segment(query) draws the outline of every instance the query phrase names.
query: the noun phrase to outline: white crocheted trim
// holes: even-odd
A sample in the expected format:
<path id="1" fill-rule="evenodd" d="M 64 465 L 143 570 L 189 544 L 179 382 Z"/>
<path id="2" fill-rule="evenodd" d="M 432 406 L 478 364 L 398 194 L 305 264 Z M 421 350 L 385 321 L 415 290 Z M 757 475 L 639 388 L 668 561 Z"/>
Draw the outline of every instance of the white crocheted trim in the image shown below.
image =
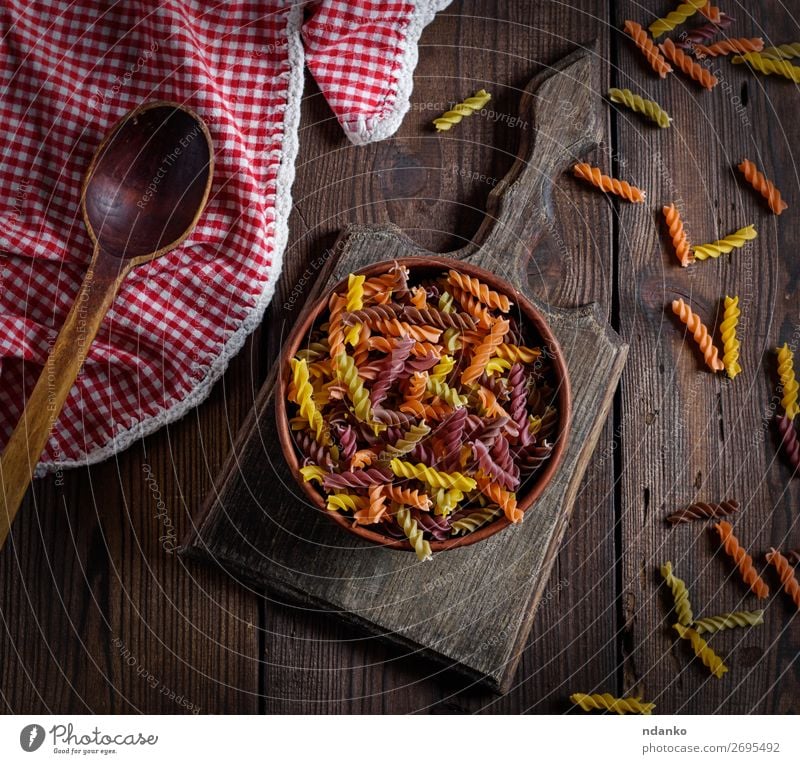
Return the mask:
<path id="1" fill-rule="evenodd" d="M 103 446 L 92 450 L 80 459 L 41 463 L 36 466 L 35 476 L 40 477 L 50 472 L 98 463 L 109 458 L 162 427 L 179 419 L 207 398 L 213 386 L 227 368 L 230 361 L 241 349 L 247 337 L 258 327 L 273 296 L 282 267 L 282 261 L 288 238 L 288 221 L 292 206 L 291 190 L 295 176 L 295 163 L 299 145 L 298 136 L 302 95 L 304 82 L 304 51 L 300 35 L 303 18 L 303 4 L 297 3 L 292 5 L 287 17 L 288 62 L 289 66 L 282 153 L 276 181 L 275 224 L 271 265 L 267 273 L 264 290 L 257 298 L 253 307 L 227 341 L 218 357 L 211 363 L 207 374 L 186 397 L 176 402 L 171 408 L 139 422 L 129 429 L 123 430 Z"/>
<path id="2" fill-rule="evenodd" d="M 360 116 L 355 122 L 342 124 L 346 135 L 354 145 L 362 145 L 387 138 L 396 132 L 410 107 L 410 98 L 413 88 L 413 74 L 418 62 L 418 41 L 424 29 L 433 19 L 436 13 L 448 6 L 452 0 L 414 0 L 414 9 L 405 28 L 401 45 L 402 51 L 392 75 L 392 84 L 386 98 L 386 102 L 379 114 L 367 118 Z"/>

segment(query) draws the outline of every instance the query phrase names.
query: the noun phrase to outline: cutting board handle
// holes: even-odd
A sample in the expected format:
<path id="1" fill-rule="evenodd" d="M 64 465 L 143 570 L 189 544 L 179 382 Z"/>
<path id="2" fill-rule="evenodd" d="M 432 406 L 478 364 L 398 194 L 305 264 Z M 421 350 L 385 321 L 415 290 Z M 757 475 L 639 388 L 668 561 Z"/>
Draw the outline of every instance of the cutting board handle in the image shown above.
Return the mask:
<path id="1" fill-rule="evenodd" d="M 578 50 L 539 73 L 525 88 L 520 103 L 521 137 L 516 161 L 508 173 L 489 194 L 486 217 L 474 240 L 474 244 L 462 253 L 462 257 L 477 265 L 499 273 L 519 288 L 528 288 L 527 268 L 531 255 L 539 241 L 555 224 L 552 209 L 552 187 L 556 178 L 602 140 L 601 103 L 597 47 L 596 43 Z"/>

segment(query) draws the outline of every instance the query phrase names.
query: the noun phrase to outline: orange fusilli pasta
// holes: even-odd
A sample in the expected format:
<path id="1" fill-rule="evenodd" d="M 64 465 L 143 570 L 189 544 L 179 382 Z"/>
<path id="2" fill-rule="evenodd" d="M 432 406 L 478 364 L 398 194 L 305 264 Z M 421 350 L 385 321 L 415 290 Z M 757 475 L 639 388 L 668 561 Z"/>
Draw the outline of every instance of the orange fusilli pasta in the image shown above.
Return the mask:
<path id="1" fill-rule="evenodd" d="M 648 34 L 638 23 L 626 19 L 624 27 L 625 31 L 632 39 L 639 49 L 645 56 L 652 69 L 662 78 L 666 78 L 667 74 L 672 72 L 672 68 L 669 64 L 663 57 L 657 47 Z"/>
<path id="2" fill-rule="evenodd" d="M 714 371 L 724 371 L 724 363 L 719 357 L 719 353 L 707 329 L 697 316 L 682 299 L 672 301 L 672 310 L 687 327 L 702 352 L 707 366 Z"/>
<path id="3" fill-rule="evenodd" d="M 686 267 L 694 261 L 694 256 L 689 243 L 688 239 L 680 214 L 673 202 L 672 204 L 661 208 L 666 221 L 672 241 L 674 250 L 682 267 Z"/>
<path id="4" fill-rule="evenodd" d="M 599 168 L 593 167 L 586 163 L 577 163 L 573 168 L 574 175 L 579 178 L 585 180 L 604 192 L 612 193 L 622 198 L 635 203 L 644 203 L 646 193 L 625 181 L 621 181 L 603 174 Z"/>
<path id="5" fill-rule="evenodd" d="M 748 585 L 758 598 L 766 598 L 769 594 L 769 588 L 759 575 L 753 563 L 752 557 L 746 552 L 734 534 L 731 524 L 726 521 L 721 521 L 714 526 L 719 535 L 725 551 L 735 562 L 744 582 Z"/>
<path id="6" fill-rule="evenodd" d="M 682 50 L 676 47 L 674 43 L 670 38 L 659 46 L 665 56 L 681 70 L 692 79 L 708 90 L 713 89 L 718 83 L 718 78 L 690 57 Z"/>
<path id="7" fill-rule="evenodd" d="M 800 610 L 800 584 L 794 574 L 794 570 L 787 558 L 783 556 L 780 552 L 773 548 L 766 555 L 766 559 L 776 570 L 780 578 L 784 591 L 789 595 L 797 609 Z"/>
<path id="8" fill-rule="evenodd" d="M 782 198 L 780 192 L 774 184 L 764 176 L 764 174 L 758 171 L 754 163 L 745 158 L 737 167 L 742 172 L 749 184 L 765 198 L 773 214 L 780 215 L 789 205 Z"/>

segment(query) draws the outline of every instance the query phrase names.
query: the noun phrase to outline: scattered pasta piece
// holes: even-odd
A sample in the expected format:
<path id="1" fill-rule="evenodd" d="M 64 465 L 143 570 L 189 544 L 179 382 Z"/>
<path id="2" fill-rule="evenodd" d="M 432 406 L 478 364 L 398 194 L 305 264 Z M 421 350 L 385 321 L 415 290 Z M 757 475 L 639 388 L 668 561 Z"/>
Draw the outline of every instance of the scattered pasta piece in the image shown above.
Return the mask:
<path id="1" fill-rule="evenodd" d="M 800 42 L 795 42 L 766 48 L 761 51 L 762 58 L 779 60 L 796 58 L 800 57 Z"/>
<path id="2" fill-rule="evenodd" d="M 682 3 L 673 11 L 669 13 L 666 17 L 658 19 L 649 25 L 649 30 L 655 40 L 667 32 L 672 30 L 684 23 L 702 8 L 707 5 L 707 0 L 687 0 Z"/>
<path id="3" fill-rule="evenodd" d="M 713 22 L 702 25 L 682 32 L 679 37 L 675 41 L 676 46 L 684 50 L 693 50 L 697 44 L 702 44 L 711 40 L 719 34 L 722 30 L 726 29 L 733 23 L 733 19 L 725 14 L 720 14 L 719 19 Z"/>
<path id="4" fill-rule="evenodd" d="M 649 36 L 639 24 L 630 20 L 626 20 L 624 26 L 625 32 L 631 37 L 638 48 L 645 56 L 652 69 L 662 78 L 666 78 L 667 74 L 672 72 L 672 68 L 663 57 L 658 48 L 653 42 Z"/>
<path id="5" fill-rule="evenodd" d="M 739 354 L 740 344 L 736 334 L 736 330 L 741 312 L 738 306 L 739 300 L 738 296 L 732 297 L 726 296 L 724 303 L 724 313 L 720 328 L 721 338 L 723 345 L 723 363 L 727 374 L 730 379 L 735 378 L 742 370 L 739 361 Z"/>
<path id="6" fill-rule="evenodd" d="M 766 199 L 771 210 L 774 214 L 779 215 L 788 208 L 788 204 L 782 199 L 780 192 L 773 183 L 762 174 L 750 160 L 744 159 L 737 167 L 743 174 L 750 185 L 762 195 Z"/>
<path id="7" fill-rule="evenodd" d="M 626 106 L 635 112 L 642 114 L 662 128 L 669 128 L 672 119 L 662 107 L 654 101 L 646 99 L 639 95 L 634 93 L 628 89 L 611 88 L 608 92 L 609 99 L 615 103 L 620 103 Z"/>
<path id="8" fill-rule="evenodd" d="M 675 253 L 682 267 L 686 267 L 694 261 L 694 255 L 689 244 L 688 237 L 685 230 L 680 214 L 673 202 L 672 204 L 661 208 L 668 227 Z"/>
<path id="9" fill-rule="evenodd" d="M 746 63 L 753 69 L 763 74 L 770 75 L 778 75 L 800 84 L 800 67 L 794 66 L 784 60 L 775 60 L 763 57 L 759 52 L 745 54 L 742 56 L 733 56 L 732 63 L 737 64 Z"/>
<path id="10" fill-rule="evenodd" d="M 437 131 L 447 131 L 460 122 L 465 116 L 469 116 L 475 112 L 484 108 L 491 98 L 491 95 L 481 88 L 472 96 L 457 104 L 451 109 L 445 112 L 441 117 L 434 119 L 433 123 Z"/>
<path id="11" fill-rule="evenodd" d="M 668 39 L 659 46 L 664 55 L 684 73 L 703 87 L 711 91 L 718 83 L 717 77 L 710 72 L 696 61 L 689 57 L 686 52 L 677 47 L 671 39 Z"/>
<path id="12" fill-rule="evenodd" d="M 672 563 L 669 561 L 660 567 L 661 574 L 665 582 L 670 589 L 673 597 L 675 610 L 680 624 L 687 626 L 691 625 L 693 621 L 693 614 L 690 602 L 687 588 L 684 581 L 673 574 L 672 567 Z"/>
<path id="13" fill-rule="evenodd" d="M 786 415 L 778 415 L 776 419 L 778 426 L 780 437 L 780 445 L 795 473 L 800 472 L 800 439 L 793 423 Z"/>
<path id="14" fill-rule="evenodd" d="M 772 548 L 766 555 L 766 561 L 775 568 L 779 576 L 784 590 L 792 600 L 796 608 L 800 611 L 800 584 L 794 574 L 794 570 L 788 560 L 776 549 Z"/>
<path id="15" fill-rule="evenodd" d="M 703 354 L 706 365 L 713 371 L 721 371 L 725 368 L 722 361 L 718 356 L 718 352 L 707 329 L 697 316 L 682 299 L 672 301 L 672 310 L 688 328 Z"/>
<path id="16" fill-rule="evenodd" d="M 570 696 L 570 701 L 585 711 L 596 710 L 609 710 L 621 715 L 628 713 L 650 715 L 655 707 L 654 703 L 645 702 L 640 698 L 617 698 L 608 693 L 596 694 L 575 693 Z"/>
<path id="17" fill-rule="evenodd" d="M 720 8 L 715 6 L 709 1 L 703 7 L 699 9 L 699 13 L 706 17 L 712 22 L 719 26 L 727 19 L 729 24 L 734 20 L 732 19 L 721 12 Z"/>
<path id="18" fill-rule="evenodd" d="M 719 503 L 708 503 L 700 502 L 694 503 L 685 508 L 678 510 L 667 516 L 666 521 L 673 525 L 690 522 L 696 520 L 704 520 L 720 518 L 733 514 L 739 510 L 739 503 L 735 500 L 726 500 Z"/>
<path id="19" fill-rule="evenodd" d="M 681 624 L 673 624 L 673 627 L 678 633 L 681 638 L 690 642 L 695 653 L 716 678 L 721 679 L 728 670 L 722 659 L 718 656 L 702 637 L 692 628 L 686 627 Z"/>
<path id="20" fill-rule="evenodd" d="M 777 354 L 778 372 L 782 393 L 781 404 L 787 419 L 791 421 L 795 418 L 800 410 L 798 403 L 798 391 L 800 387 L 797 382 L 793 364 L 793 353 L 785 342 L 781 347 L 776 349 Z"/>
<path id="21" fill-rule="evenodd" d="M 757 236 L 757 232 L 753 226 L 749 225 L 729 235 L 722 239 L 708 244 L 694 246 L 694 255 L 697 260 L 705 260 L 709 258 L 717 258 L 722 254 L 728 254 L 734 249 L 743 247 L 749 241 L 754 240 Z"/>
<path id="22" fill-rule="evenodd" d="M 759 575 L 753 563 L 752 557 L 746 552 L 734 534 L 732 527 L 728 522 L 723 520 L 713 526 L 719 535 L 725 551 L 735 562 L 743 580 L 760 599 L 766 598 L 769 594 L 769 588 Z"/>
<path id="23" fill-rule="evenodd" d="M 574 176 L 585 180 L 604 192 L 616 194 L 622 198 L 635 203 L 643 203 L 645 200 L 645 192 L 629 184 L 628 182 L 615 179 L 603 174 L 599 168 L 593 167 L 586 163 L 577 163 L 573 168 Z"/>
<path id="24" fill-rule="evenodd" d="M 764 46 L 764 42 L 762 38 L 729 38 L 707 46 L 702 44 L 695 45 L 694 51 L 697 56 L 708 56 L 715 57 L 732 53 L 745 53 L 762 51 Z"/>
<path id="25" fill-rule="evenodd" d="M 764 610 L 757 610 L 755 611 L 737 611 L 698 619 L 694 622 L 693 627 L 699 634 L 708 633 L 712 633 L 723 630 L 742 627 L 752 627 L 764 624 Z"/>

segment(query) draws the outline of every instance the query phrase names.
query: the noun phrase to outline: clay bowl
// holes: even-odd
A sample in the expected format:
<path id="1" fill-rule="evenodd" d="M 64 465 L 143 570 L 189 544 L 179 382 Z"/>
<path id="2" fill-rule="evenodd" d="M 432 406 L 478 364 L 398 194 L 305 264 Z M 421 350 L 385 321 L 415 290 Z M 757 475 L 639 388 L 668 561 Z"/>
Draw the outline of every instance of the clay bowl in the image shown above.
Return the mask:
<path id="1" fill-rule="evenodd" d="M 410 257 L 377 263 L 355 272 L 370 277 L 383 275 L 396 263 L 408 267 L 412 279 L 438 275 L 452 268 L 480 279 L 496 291 L 508 296 L 514 304 L 513 310 L 532 337 L 528 344 L 539 344 L 550 349 L 553 382 L 556 387 L 560 423 L 554 435 L 555 444 L 550 458 L 542 470 L 524 483 L 517 496 L 519 510 L 526 512 L 534 505 L 554 476 L 564 456 L 571 420 L 571 393 L 567 369 L 562 351 L 544 317 L 525 296 L 507 282 L 488 271 L 454 259 L 427 257 Z M 304 481 L 300 473 L 301 458 L 295 446 L 288 419 L 286 394 L 291 374 L 289 361 L 304 344 L 311 329 L 325 312 L 331 292 L 346 290 L 346 278 L 315 301 L 294 327 L 286 342 L 281 356 L 276 394 L 276 413 L 278 434 L 283 453 L 295 479 L 314 506 L 347 531 L 365 540 L 391 548 L 413 551 L 409 541 L 397 539 L 366 526 L 353 525 L 351 518 L 343 513 L 327 511 L 325 496 L 312 483 Z M 442 541 L 430 540 L 432 552 L 438 552 L 458 548 L 481 541 L 507 528 L 511 523 L 503 516 L 471 533 Z"/>

